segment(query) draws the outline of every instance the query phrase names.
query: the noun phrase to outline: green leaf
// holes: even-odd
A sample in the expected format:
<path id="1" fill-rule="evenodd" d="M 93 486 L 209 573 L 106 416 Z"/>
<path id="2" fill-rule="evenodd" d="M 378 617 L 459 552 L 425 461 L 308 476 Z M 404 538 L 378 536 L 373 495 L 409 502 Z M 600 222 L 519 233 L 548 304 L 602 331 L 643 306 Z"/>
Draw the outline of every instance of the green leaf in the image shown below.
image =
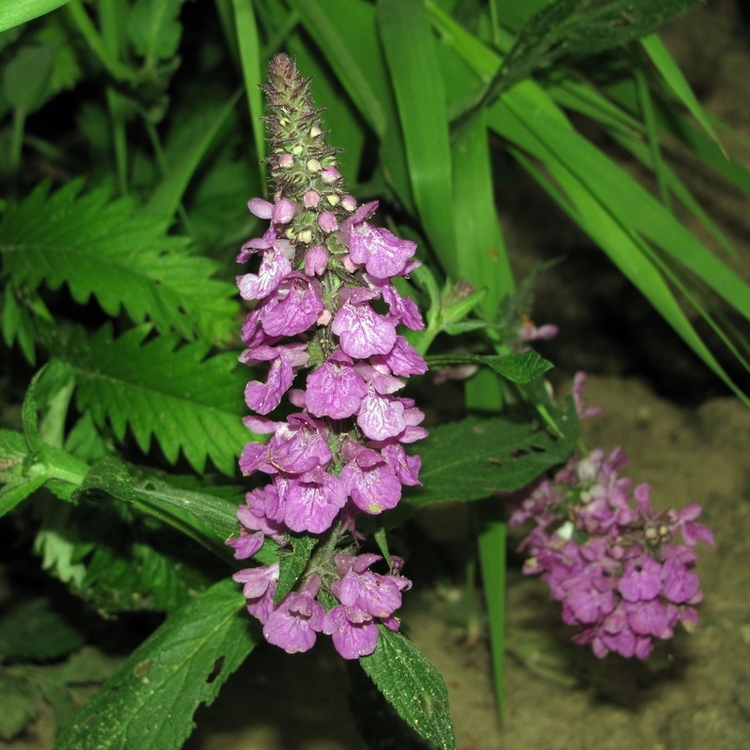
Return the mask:
<path id="1" fill-rule="evenodd" d="M 399 117 L 403 131 L 411 185 L 422 222 L 429 238 L 450 273 L 457 279 L 456 242 L 451 206 L 453 200 L 451 179 L 452 165 L 443 80 L 435 49 L 435 43 L 423 0 L 380 0 L 377 5 L 378 25 L 398 105 Z"/>
<path id="2" fill-rule="evenodd" d="M 653 33 L 659 26 L 676 17 L 695 4 L 695 0 L 577 0 L 558 0 L 538 12 L 522 29 L 513 48 L 483 95 L 476 109 L 484 107 L 501 93 L 536 70 L 550 66 L 561 57 L 583 57 L 590 56 Z"/>
<path id="3" fill-rule="evenodd" d="M 7 481 L 8 479 L 20 476 L 23 464 L 28 454 L 29 450 L 27 442 L 23 434 L 20 432 L 0 428 L 0 481 Z"/>
<path id="4" fill-rule="evenodd" d="M 256 153 L 263 184 L 265 181 L 265 167 L 263 162 L 266 152 L 262 99 L 260 86 L 263 82 L 260 66 L 260 44 L 257 23 L 251 0 L 233 0 L 237 42 L 239 51 L 245 91 L 247 98 Z"/>
<path id="5" fill-rule="evenodd" d="M 672 92 L 696 119 L 719 148 L 723 150 L 723 147 L 710 123 L 706 112 L 698 101 L 675 61 L 657 34 L 652 34 L 641 39 L 640 43 Z"/>
<path id="6" fill-rule="evenodd" d="M 13 286 L 35 289 L 44 281 L 54 290 L 67 282 L 74 300 L 85 305 L 93 293 L 106 313 L 116 317 L 123 306 L 134 322 L 141 323 L 149 317 L 163 331 L 174 330 L 189 338 L 198 335 L 210 341 L 226 342 L 234 333 L 237 304 L 229 298 L 236 292 L 233 286 L 210 278 L 220 267 L 214 260 L 188 255 L 186 238 L 165 235 L 170 220 L 132 215 L 136 204 L 129 198 L 109 200 L 108 190 L 100 189 L 79 197 L 84 182 L 75 180 L 48 197 L 49 185 L 42 184 L 20 205 L 5 212 L 0 227 L 0 252 Z"/>
<path id="7" fill-rule="evenodd" d="M 4 516 L 20 503 L 43 485 L 46 480 L 45 476 L 39 476 L 29 479 L 14 479 L 8 480 L 0 489 L 0 517 Z"/>
<path id="8" fill-rule="evenodd" d="M 230 116 L 239 97 L 238 92 L 222 106 L 205 106 L 183 118 L 172 138 L 172 143 L 168 145 L 165 156 L 166 174 L 140 213 L 144 215 L 171 219 L 178 207 L 189 184 L 205 155 Z"/>
<path id="9" fill-rule="evenodd" d="M 58 739 L 55 750 L 178 750 L 195 726 L 192 718 L 200 703 L 210 704 L 229 675 L 238 668 L 256 644 L 246 620 L 241 614 L 246 603 L 231 580 L 224 580 L 198 595 L 172 616 L 132 654 L 119 670 L 85 706 Z"/>
<path id="10" fill-rule="evenodd" d="M 292 551 L 281 549 L 279 553 L 279 577 L 277 589 L 274 598 L 274 603 L 279 604 L 286 594 L 290 592 L 304 571 L 314 548 L 320 540 L 318 537 L 308 535 L 300 536 L 289 534 L 287 537 L 292 546 Z"/>
<path id="11" fill-rule="evenodd" d="M 484 318 L 492 321 L 496 320 L 501 299 L 514 290 L 514 280 L 497 215 L 486 120 L 483 113 L 457 131 L 452 144 L 454 185 L 453 201 L 456 236 L 460 241 L 457 246 L 458 264 L 458 279 L 469 281 L 476 289 L 485 291 L 485 297 L 480 307 Z M 471 295 L 456 305 L 455 315 L 474 302 Z M 455 64 L 465 64 L 455 56 Z"/>
<path id="12" fill-rule="evenodd" d="M 131 472 L 123 462 L 113 457 L 107 457 L 92 467 L 74 495 L 74 499 L 100 491 L 125 502 L 133 504 L 141 510 L 151 514 L 214 550 L 225 551 L 224 542 L 237 528 L 236 504 L 224 498 L 202 492 L 196 492 L 173 486 L 167 482 L 146 474 Z"/>
<path id="13" fill-rule="evenodd" d="M 197 472 L 203 472 L 208 456 L 224 474 L 232 475 L 243 446 L 252 435 L 243 425 L 241 416 L 245 410 L 242 394 L 248 373 L 236 370 L 236 355 L 228 353 L 207 357 L 209 346 L 201 341 L 181 346 L 179 339 L 174 335 L 157 337 L 143 344 L 149 327 L 135 328 L 114 341 L 110 327 L 104 327 L 91 340 L 78 328 L 68 336 L 57 336 L 50 341 L 50 348 L 54 355 L 71 365 L 77 381 L 77 404 L 80 411 L 90 409 L 99 428 L 109 421 L 116 437 L 122 441 L 129 425 L 140 449 L 148 452 L 152 435 L 156 437 L 166 458 L 173 464 L 181 451 Z"/>
<path id="14" fill-rule="evenodd" d="M 22 290 L 17 290 L 6 284 L 2 316 L 2 323 L 3 337 L 7 346 L 12 347 L 16 339 L 22 352 L 30 364 L 35 365 L 36 361 L 35 343 L 36 333 L 32 317 L 27 307 Z M 15 299 L 17 294 L 20 299 Z"/>
<path id="15" fill-rule="evenodd" d="M 7 30 L 27 22 L 52 11 L 66 4 L 69 0 L 0 0 L 0 32 Z"/>
<path id="16" fill-rule="evenodd" d="M 15 605 L 0 618 L 0 658 L 4 661 L 45 661 L 60 658 L 81 647 L 86 641 L 85 635 L 71 624 L 68 620 L 51 608 L 49 599 L 41 597 L 25 601 Z"/>
<path id="17" fill-rule="evenodd" d="M 432 742 L 442 750 L 454 750 L 456 746 L 453 728 L 448 709 L 448 694 L 444 681 L 438 672 L 413 645 L 403 635 L 389 630 L 381 625 L 377 647 L 373 654 L 360 658 L 360 663 L 366 673 L 404 720 L 422 737 Z"/>
<path id="18" fill-rule="evenodd" d="M 30 723 L 39 715 L 39 703 L 33 683 L 24 675 L 11 674 L 0 668 L 0 704 L 4 708 L 0 714 L 0 740 L 10 742 Z"/>
<path id="19" fill-rule="evenodd" d="M 503 355 L 486 355 L 462 354 L 458 355 L 442 354 L 428 356 L 426 360 L 431 370 L 444 367 L 451 367 L 459 365 L 476 364 L 490 367 L 501 376 L 512 382 L 522 384 L 529 383 L 553 367 L 554 365 L 533 351 Z"/>
<path id="20" fill-rule="evenodd" d="M 26 114 L 33 112 L 44 102 L 53 68 L 54 56 L 52 47 L 36 45 L 21 47 L 13 58 L 5 66 L 3 73 L 3 85 L 5 96 L 12 107 Z"/>
<path id="21" fill-rule="evenodd" d="M 36 372 L 32 378 L 23 401 L 22 410 L 22 419 L 24 432 L 29 450 L 33 452 L 41 450 L 43 444 L 39 434 L 38 417 L 38 413 L 40 406 L 38 403 L 37 392 L 39 382 L 43 375 L 48 365 L 44 365 Z"/>
<path id="22" fill-rule="evenodd" d="M 419 454 L 422 459 L 420 478 L 424 487 L 409 492 L 401 503 L 412 510 L 427 504 L 452 500 L 468 501 L 480 499 L 501 491 L 506 492 L 521 489 L 547 469 L 566 460 L 575 447 L 578 434 L 578 425 L 573 404 L 569 401 L 566 411 L 556 414 L 556 422 L 564 432 L 564 438 L 555 438 L 532 423 L 512 421 L 506 417 L 483 419 L 473 417 L 432 428 L 429 437 L 419 443 Z"/>
<path id="23" fill-rule="evenodd" d="M 127 611 L 154 611 L 171 613 L 187 602 L 197 593 L 205 589 L 210 582 L 210 578 L 186 562 L 185 555 L 180 556 L 156 549 L 153 545 L 160 541 L 153 534 L 144 542 L 137 541 L 138 536 L 123 531 L 122 524 L 103 529 L 109 534 L 93 545 L 93 550 L 86 559 L 86 573 L 80 584 L 79 595 L 86 599 L 101 615 L 114 615 Z"/>
<path id="24" fill-rule="evenodd" d="M 131 11 L 128 26 L 128 33 L 136 53 L 146 58 L 146 63 L 153 65 L 156 61 L 170 58 L 176 53 L 182 33 L 182 24 L 177 20 L 184 0 L 136 0 Z"/>

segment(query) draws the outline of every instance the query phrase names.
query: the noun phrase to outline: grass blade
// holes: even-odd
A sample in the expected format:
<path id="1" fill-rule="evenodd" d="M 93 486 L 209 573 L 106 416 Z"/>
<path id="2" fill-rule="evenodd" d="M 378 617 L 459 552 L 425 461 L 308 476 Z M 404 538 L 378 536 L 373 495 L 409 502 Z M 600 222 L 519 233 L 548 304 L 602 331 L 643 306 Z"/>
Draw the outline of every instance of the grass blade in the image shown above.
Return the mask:
<path id="1" fill-rule="evenodd" d="M 259 163 L 260 182 L 264 191 L 264 196 L 267 196 L 267 189 L 266 169 L 263 161 L 265 157 L 265 130 L 262 118 L 263 106 L 260 84 L 265 80 L 261 75 L 260 64 L 260 47 L 257 24 L 251 0 L 233 0 L 236 30 L 242 73 L 248 104 L 254 143 Z"/>
<path id="2" fill-rule="evenodd" d="M 452 205 L 451 156 L 443 80 L 426 11 L 422 0 L 381 0 L 377 6 L 377 20 L 398 106 L 399 116 L 403 132 L 412 189 L 423 225 L 432 244 L 449 269 L 455 269 L 455 239 L 453 218 L 448 207 Z"/>

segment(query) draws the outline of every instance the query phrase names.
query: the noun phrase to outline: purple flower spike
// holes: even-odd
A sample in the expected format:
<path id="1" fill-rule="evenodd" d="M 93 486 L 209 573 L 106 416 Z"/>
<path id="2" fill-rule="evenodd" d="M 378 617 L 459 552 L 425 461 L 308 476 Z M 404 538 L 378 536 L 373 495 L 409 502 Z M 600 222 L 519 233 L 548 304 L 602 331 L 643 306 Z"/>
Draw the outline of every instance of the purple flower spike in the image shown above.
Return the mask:
<path id="1" fill-rule="evenodd" d="M 698 622 L 694 607 L 703 597 L 694 569 L 697 556 L 693 547 L 697 541 L 714 542 L 710 530 L 696 522 L 701 507 L 693 503 L 680 512 L 672 510 L 657 514 L 650 501 L 650 486 L 641 483 L 631 492 L 632 480 L 617 475 L 625 467 L 626 455 L 618 448 L 608 456 L 598 449 L 584 459 L 572 458 L 554 478 L 541 481 L 526 495 L 517 495 L 509 500 L 515 508 L 510 515 L 512 526 L 532 519 L 537 525 L 520 546 L 531 556 L 523 571 L 528 574 L 539 574 L 549 585 L 552 598 L 562 602 L 563 621 L 580 629 L 574 641 L 591 645 L 596 656 L 603 657 L 611 650 L 625 657 L 647 658 L 654 638 L 670 639 L 678 621 L 690 632 Z M 685 544 L 678 544 L 673 537 L 681 533 Z M 578 378 L 578 397 L 584 378 Z M 585 411 L 579 401 L 578 412 Z"/>
<path id="2" fill-rule="evenodd" d="M 398 324 L 420 331 L 425 325 L 413 300 L 400 295 L 390 280 L 416 269 L 415 245 L 367 222 L 378 207 L 377 201 L 360 206 L 345 190 L 333 149 L 327 146 L 319 114 L 292 60 L 282 53 L 271 61 L 268 84 L 270 147 L 269 169 L 274 203 L 256 197 L 247 204 L 253 215 L 270 222 L 263 235 L 243 243 L 237 261 L 243 263 L 259 255 L 258 271 L 236 277 L 241 296 L 251 302 L 240 335 L 246 348 L 239 358 L 243 364 L 267 367 L 267 375 L 246 384 L 245 401 L 253 413 L 243 419 L 249 429 L 268 440 L 247 443 L 238 462 L 244 475 L 265 475 L 267 483 L 247 493 L 246 503 L 238 509 L 239 535 L 228 541 L 237 559 L 247 559 L 289 544 L 289 533 L 323 537 L 290 591 L 279 603 L 274 603 L 279 577 L 279 563 L 236 572 L 234 579 L 243 585 L 248 611 L 262 622 L 265 639 L 291 653 L 310 650 L 320 631 L 331 635 L 337 651 L 348 660 L 374 652 L 381 624 L 398 631 L 397 609 L 410 582 L 398 573 L 404 561 L 392 557 L 392 571 L 385 576 L 370 569 L 380 556 L 347 554 L 365 540 L 356 519 L 364 513 L 374 516 L 399 504 L 403 485 L 418 485 L 421 460 L 402 448 L 428 434 L 419 426 L 424 416 L 411 399 L 395 396 L 406 384 L 404 378 L 427 371 L 425 360 L 396 330 Z M 285 396 L 296 411 L 281 419 L 267 418 Z"/>

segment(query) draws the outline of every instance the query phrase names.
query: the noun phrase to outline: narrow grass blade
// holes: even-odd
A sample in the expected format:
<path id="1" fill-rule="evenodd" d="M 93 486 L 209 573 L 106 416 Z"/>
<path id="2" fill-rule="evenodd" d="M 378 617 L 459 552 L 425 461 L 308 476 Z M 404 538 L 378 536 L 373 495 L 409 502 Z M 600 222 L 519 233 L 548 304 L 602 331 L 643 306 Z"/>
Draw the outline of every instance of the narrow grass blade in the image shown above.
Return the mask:
<path id="1" fill-rule="evenodd" d="M 321 53 L 336 74 L 337 81 L 344 89 L 362 116 L 380 140 L 380 161 L 385 179 L 392 188 L 408 213 L 415 214 L 416 210 L 406 165 L 406 154 L 386 65 L 376 30 L 375 6 L 362 0 L 291 0 L 305 29 L 319 47 Z"/>
<path id="2" fill-rule="evenodd" d="M 640 43 L 669 88 L 679 100 L 689 111 L 724 154 L 724 149 L 708 119 L 707 114 L 697 100 L 689 84 L 684 77 L 678 66 L 657 34 L 652 34 L 641 39 Z"/>
<path id="3" fill-rule="evenodd" d="M 458 277 L 469 281 L 477 288 L 486 287 L 488 291 L 482 306 L 486 317 L 491 320 L 495 319 L 501 298 L 513 291 L 514 281 L 495 207 L 489 148 L 484 113 L 480 114 L 458 132 L 453 144 L 454 200 L 454 215 L 456 223 L 456 235 L 460 240 L 457 245 L 458 267 Z"/>
<path id="4" fill-rule="evenodd" d="M 0 0 L 0 32 L 7 30 L 27 22 L 52 11 L 66 4 L 69 0 Z"/>
<path id="5" fill-rule="evenodd" d="M 645 74 L 636 61 L 633 67 L 633 73 L 635 78 L 639 101 L 641 115 L 646 128 L 646 135 L 651 158 L 651 166 L 656 176 L 660 196 L 663 204 L 669 211 L 670 205 L 666 174 L 666 167 L 661 155 L 653 105 Z"/>
<path id="6" fill-rule="evenodd" d="M 267 194 L 266 170 L 263 161 L 265 157 L 265 132 L 262 117 L 263 105 L 260 85 L 264 79 L 261 73 L 260 45 L 256 20 L 251 0 L 233 0 L 236 31 L 242 72 L 248 104 L 254 143 L 259 164 L 260 182 Z"/>
<path id="7" fill-rule="evenodd" d="M 422 223 L 433 246 L 443 259 L 453 258 L 455 251 L 455 239 L 453 218 L 448 207 L 452 206 L 451 156 L 443 81 L 426 10 L 422 0 L 380 0 L 377 6 L 378 25 L 396 97 L 404 139 L 412 189 Z"/>
<path id="8" fill-rule="evenodd" d="M 333 69 L 338 79 L 365 118 L 380 138 L 384 137 L 387 129 L 389 113 L 384 106 L 389 88 L 387 73 L 383 64 L 375 29 L 375 10 L 372 5 L 362 0 L 291 0 L 291 4 L 300 16 L 301 22 L 316 42 Z"/>

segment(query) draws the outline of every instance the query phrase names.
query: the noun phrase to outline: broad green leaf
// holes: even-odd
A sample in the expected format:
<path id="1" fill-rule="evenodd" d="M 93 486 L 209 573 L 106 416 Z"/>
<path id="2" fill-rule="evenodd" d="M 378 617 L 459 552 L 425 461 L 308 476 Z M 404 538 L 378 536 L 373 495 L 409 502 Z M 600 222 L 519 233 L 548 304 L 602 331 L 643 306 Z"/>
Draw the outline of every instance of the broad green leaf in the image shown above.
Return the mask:
<path id="1" fill-rule="evenodd" d="M 35 45 L 21 47 L 16 54 L 5 66 L 3 72 L 3 85 L 5 96 L 11 106 L 25 114 L 33 112 L 43 103 L 49 84 L 53 69 L 54 55 L 52 48 L 48 46 Z"/>
<path id="2" fill-rule="evenodd" d="M 65 5 L 68 0 L 0 0 L 0 32 L 7 30 L 27 22 L 52 11 L 59 7 Z"/>
<path id="3" fill-rule="evenodd" d="M 373 682 L 400 715 L 419 735 L 435 744 L 441 750 L 455 750 L 456 743 L 448 708 L 448 692 L 442 677 L 417 649 L 403 635 L 389 630 L 381 625 L 377 647 L 373 654 L 359 658 L 360 664 Z"/>
<path id="4" fill-rule="evenodd" d="M 0 620 L 0 657 L 4 661 L 46 661 L 60 658 L 81 647 L 85 642 L 85 635 L 61 614 L 50 606 L 50 601 L 46 598 L 35 598 L 18 603 L 7 611 Z"/>
<path id="5" fill-rule="evenodd" d="M 192 562 L 184 553 L 184 537 L 178 542 L 173 542 L 171 551 L 159 549 L 155 545 L 164 546 L 164 541 L 153 534 L 141 541 L 120 524 L 101 527 L 98 538 L 85 560 L 86 571 L 77 593 L 101 614 L 115 615 L 119 613 L 140 611 L 173 612 L 210 584 L 211 578 L 199 570 L 201 559 Z M 183 549 L 175 549 L 176 544 L 180 544 Z"/>
<path id="6" fill-rule="evenodd" d="M 116 316 L 123 306 L 134 322 L 139 323 L 150 317 L 161 331 L 174 330 L 188 337 L 200 336 L 210 341 L 226 341 L 235 333 L 233 317 L 237 310 L 233 286 L 210 278 L 218 269 L 218 264 L 206 258 L 194 257 L 186 253 L 187 239 L 165 235 L 170 221 L 162 218 L 132 216 L 135 202 L 130 199 L 109 200 L 108 191 L 99 189 L 78 198 L 83 183 L 77 179 L 47 198 L 49 186 L 42 184 L 20 205 L 5 212 L 0 227 L 0 254 L 13 285 L 35 289 L 44 281 L 54 290 L 66 282 L 74 299 L 84 305 L 93 294 L 108 315 Z"/>
<path id="7" fill-rule="evenodd" d="M 298 536 L 289 534 L 288 538 L 291 543 L 292 550 L 279 550 L 279 577 L 277 589 L 274 598 L 274 603 L 278 604 L 293 588 L 304 571 L 316 545 L 320 541 L 318 537 L 308 535 Z"/>
<path id="8" fill-rule="evenodd" d="M 476 355 L 470 354 L 462 355 L 442 354 L 427 356 L 426 360 L 431 370 L 439 368 L 473 364 L 487 366 L 509 381 L 521 384 L 529 383 L 553 367 L 552 363 L 546 360 L 534 351 L 502 355 Z"/>
<path id="9" fill-rule="evenodd" d="M 229 353 L 207 357 L 209 345 L 198 342 L 181 346 L 177 336 L 162 336 L 143 343 L 149 331 L 148 326 L 134 329 L 113 341 L 110 327 L 103 327 L 91 340 L 78 328 L 70 336 L 54 338 L 49 344 L 53 354 L 72 366 L 77 382 L 77 404 L 80 411 L 90 409 L 99 428 L 108 422 L 119 440 L 124 440 L 128 425 L 142 451 L 148 452 L 152 435 L 156 437 L 166 458 L 173 464 L 181 451 L 197 472 L 202 472 L 209 457 L 224 474 L 232 475 L 243 446 L 252 435 L 243 425 L 241 417 L 245 412 L 242 395 L 248 372 L 235 371 L 236 355 Z"/>
<path id="10" fill-rule="evenodd" d="M 172 616 L 132 654 L 118 671 L 86 705 L 58 739 L 55 750 L 179 750 L 194 727 L 193 716 L 200 703 L 210 704 L 229 675 L 239 667 L 257 643 L 242 613 L 246 603 L 231 580 L 224 580 L 198 595 Z"/>
<path id="11" fill-rule="evenodd" d="M 29 452 L 29 448 L 26 440 L 23 434 L 14 430 L 0 428 L 0 481 L 5 481 L 12 477 L 19 476 L 25 459 Z"/>
<path id="12" fill-rule="evenodd" d="M 424 228 L 433 246 L 452 275 L 457 278 L 456 241 L 453 218 L 448 208 L 452 206 L 451 155 L 443 80 L 435 48 L 435 42 L 423 0 L 379 0 L 377 7 L 378 26 L 398 106 L 399 118 L 403 132 L 411 186 Z"/>
<path id="13" fill-rule="evenodd" d="M 566 411 L 556 414 L 556 421 L 564 432 L 564 437 L 556 439 L 533 423 L 512 421 L 506 417 L 487 419 L 472 417 L 432 428 L 428 437 L 419 443 L 418 452 L 422 459 L 420 477 L 423 487 L 409 491 L 402 503 L 409 510 L 437 502 L 478 500 L 498 492 L 511 492 L 522 488 L 552 466 L 565 461 L 574 449 L 578 435 L 578 425 L 573 406 L 569 401 Z"/>
<path id="14" fill-rule="evenodd" d="M 132 471 L 121 461 L 113 457 L 107 457 L 91 468 L 74 495 L 74 499 L 102 491 L 124 502 L 131 503 L 143 511 L 155 516 L 220 553 L 226 550 L 223 543 L 237 528 L 236 506 L 225 499 L 208 493 L 192 491 L 170 485 L 168 481 Z"/>
<path id="15" fill-rule="evenodd" d="M 136 54 L 146 57 L 146 65 L 154 65 L 157 61 L 170 58 L 176 53 L 182 33 L 182 24 L 177 20 L 184 0 L 136 0 L 129 15 L 128 33 Z"/>
<path id="16" fill-rule="evenodd" d="M 0 739 L 4 744 L 11 741 L 23 731 L 25 727 L 35 720 L 39 713 L 39 699 L 33 683 L 28 677 L 22 674 L 14 674 L 0 668 L 0 703 L 3 707 L 0 717 Z"/>

